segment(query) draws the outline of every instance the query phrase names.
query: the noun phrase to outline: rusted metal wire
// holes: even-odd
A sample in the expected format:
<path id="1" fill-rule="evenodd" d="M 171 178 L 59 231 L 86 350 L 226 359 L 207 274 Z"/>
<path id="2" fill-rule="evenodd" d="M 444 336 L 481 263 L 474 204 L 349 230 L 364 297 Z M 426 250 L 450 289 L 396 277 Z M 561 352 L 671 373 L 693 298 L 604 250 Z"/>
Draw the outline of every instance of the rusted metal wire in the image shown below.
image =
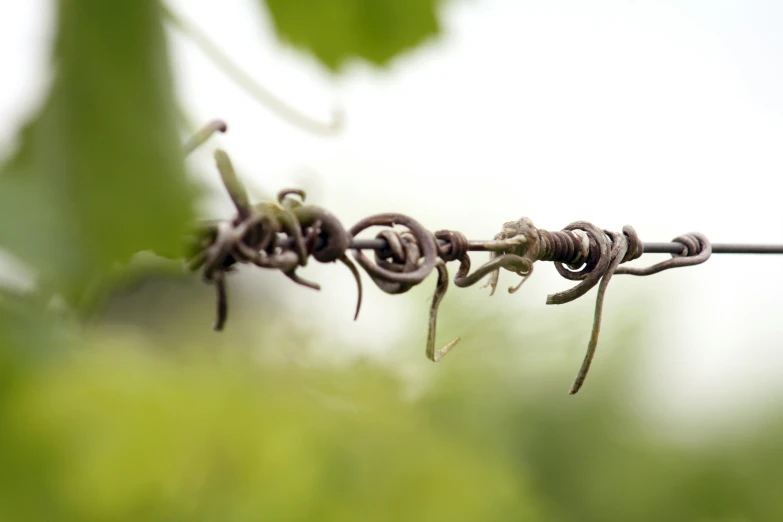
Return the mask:
<path id="1" fill-rule="evenodd" d="M 518 283 L 507 290 L 515 293 L 531 275 L 536 261 L 552 261 L 561 277 L 577 282 L 573 288 L 547 296 L 546 304 L 564 304 L 578 299 L 597 286 L 595 313 L 586 355 L 570 390 L 571 395 L 577 393 L 584 383 L 597 348 L 604 297 L 612 275 L 648 276 L 668 269 L 700 264 L 708 260 L 712 253 L 783 253 L 783 245 L 712 245 L 704 235 L 697 232 L 679 236 L 669 243 L 643 243 L 632 226 L 624 226 L 621 232 L 603 230 L 588 222 L 577 221 L 558 231 L 537 229 L 529 218 L 506 222 L 492 240 L 468 241 L 460 231 L 443 230 L 432 233 L 412 217 L 397 212 L 368 216 L 347 230 L 335 216 L 323 208 L 305 203 L 306 195 L 302 190 L 288 189 L 280 191 L 276 200 L 251 204 L 244 187 L 236 175 L 227 154 L 219 149 L 215 154 L 218 171 L 236 210 L 234 218 L 201 224 L 192 237 L 190 267 L 201 272 L 205 280 L 215 285 L 217 294 L 217 310 L 214 330 L 222 330 L 228 314 L 225 277 L 241 263 L 278 270 L 294 282 L 318 290 L 320 285 L 302 278 L 295 272 L 312 258 L 321 263 L 340 262 L 349 268 L 357 283 L 358 296 L 354 319 L 358 317 L 362 299 L 362 285 L 357 263 L 381 290 L 390 294 L 400 294 L 425 281 L 430 274 L 437 271 L 437 282 L 430 309 L 429 331 L 424 354 L 436 363 L 457 344 L 459 338 L 436 350 L 437 311 L 449 285 L 447 262 L 460 262 L 453 283 L 459 288 L 468 287 L 486 279 L 492 296 L 497 288 L 501 268 L 520 276 Z M 216 120 L 195 136 L 185 148 L 188 153 L 218 131 L 225 132 L 225 124 Z M 652 252 L 670 254 L 671 258 L 644 268 L 620 266 Z M 470 252 L 491 252 L 490 260 L 471 272 Z M 373 226 L 381 228 L 374 238 L 356 237 Z M 364 250 L 374 250 L 373 258 L 366 256 Z"/>

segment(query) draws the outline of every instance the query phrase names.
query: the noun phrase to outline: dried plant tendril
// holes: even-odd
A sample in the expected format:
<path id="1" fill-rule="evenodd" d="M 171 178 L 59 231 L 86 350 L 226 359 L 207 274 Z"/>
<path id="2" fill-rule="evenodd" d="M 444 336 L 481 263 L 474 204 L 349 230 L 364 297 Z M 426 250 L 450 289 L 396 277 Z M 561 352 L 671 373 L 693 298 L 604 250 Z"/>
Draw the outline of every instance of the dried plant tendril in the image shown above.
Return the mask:
<path id="1" fill-rule="evenodd" d="M 552 261 L 561 277 L 577 282 L 572 288 L 547 296 L 547 304 L 564 304 L 578 299 L 597 286 L 593 324 L 584 359 L 569 392 L 574 395 L 582 388 L 596 353 L 606 291 L 613 275 L 648 276 L 668 269 L 701 264 L 717 252 L 783 253 L 783 245 L 712 245 L 703 234 L 693 233 L 676 237 L 671 243 L 643 244 L 633 227 L 626 226 L 619 232 L 604 230 L 586 221 L 577 221 L 558 231 L 539 230 L 528 217 L 504 223 L 500 232 L 490 241 L 469 241 L 459 231 L 443 230 L 432 233 L 412 217 L 398 213 L 377 214 L 361 220 L 347 230 L 336 216 L 324 208 L 306 203 L 306 192 L 294 188 L 282 189 L 275 200 L 251 204 L 244 186 L 238 178 L 226 152 L 217 149 L 215 159 L 221 180 L 237 212 L 231 219 L 205 222 L 193 233 L 189 267 L 202 273 L 204 279 L 216 286 L 216 309 L 215 330 L 223 329 L 228 315 L 227 274 L 241 265 L 277 270 L 296 283 L 318 291 L 319 285 L 300 276 L 296 271 L 312 258 L 321 263 L 341 262 L 350 270 L 359 291 L 353 320 L 358 318 L 363 295 L 360 266 L 382 292 L 394 295 L 405 293 L 436 271 L 437 279 L 430 307 L 425 356 L 437 363 L 458 343 L 459 337 L 438 350 L 436 346 L 437 312 L 449 286 L 447 263 L 457 260 L 459 267 L 454 278 L 454 286 L 465 289 L 485 279 L 493 295 L 502 271 L 512 272 L 521 279 L 507 289 L 515 293 L 532 274 L 536 261 Z M 198 132 L 185 146 L 186 153 L 203 144 L 213 134 L 226 128 L 223 122 L 215 120 Z M 619 266 L 650 252 L 671 253 L 671 259 L 643 268 Z M 471 251 L 490 252 L 490 259 L 471 273 Z M 356 236 L 372 226 L 382 228 L 373 239 L 364 239 Z M 375 251 L 374 260 L 362 253 L 367 248 Z M 356 264 L 346 255 L 350 249 Z"/>

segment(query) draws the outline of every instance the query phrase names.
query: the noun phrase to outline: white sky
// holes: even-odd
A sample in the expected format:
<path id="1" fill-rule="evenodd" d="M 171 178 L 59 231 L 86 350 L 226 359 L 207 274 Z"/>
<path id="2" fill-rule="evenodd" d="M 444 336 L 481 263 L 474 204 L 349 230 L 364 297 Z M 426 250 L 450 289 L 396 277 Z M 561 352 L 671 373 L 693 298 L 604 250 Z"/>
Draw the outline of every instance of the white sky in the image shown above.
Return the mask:
<path id="1" fill-rule="evenodd" d="M 526 215 L 542 228 L 558 229 L 580 218 L 614 230 L 631 223 L 646 241 L 666 241 L 682 233 L 699 230 L 716 242 L 782 242 L 779 176 L 783 166 L 783 3 L 771 1 L 627 1 L 459 0 L 445 10 L 443 37 L 396 60 L 388 71 L 358 65 L 333 78 L 311 58 L 277 43 L 266 18 L 258 16 L 254 0 L 172 0 L 169 4 L 207 32 L 262 83 L 308 114 L 325 120 L 336 103 L 347 112 L 347 129 L 337 138 L 314 137 L 277 118 L 235 86 L 196 47 L 173 32 L 173 54 L 182 100 L 200 122 L 219 116 L 229 122 L 230 132 L 219 140 L 256 187 L 269 192 L 304 182 L 313 201 L 334 210 L 347 226 L 367 214 L 393 210 L 411 214 L 431 229 L 456 228 L 476 239 L 491 237 L 503 222 Z M 783 371 L 783 257 L 720 256 L 699 267 L 642 278 L 615 277 L 608 293 L 604 321 L 609 323 L 630 295 L 654 295 L 647 349 L 650 353 L 649 390 L 670 405 L 687 404 L 709 412 L 763 401 Z M 49 1 L 0 2 L 0 144 L 7 145 L 14 131 L 43 94 L 51 13 Z M 297 304 L 350 334 L 395 330 L 394 299 L 371 288 L 359 326 L 350 322 L 351 296 L 343 297 L 336 284 L 325 284 L 321 294 L 294 291 Z M 570 286 L 550 267 L 539 267 L 528 288 L 504 302 L 522 309 L 544 305 L 545 294 Z M 581 305 L 585 344 L 590 328 L 592 296 Z M 325 281 L 339 270 L 328 266 L 314 278 Z M 209 174 L 209 149 L 195 160 Z M 554 307 L 546 317 L 567 316 L 563 307 Z M 572 363 L 575 370 L 583 355 L 575 350 Z M 427 304 L 412 313 L 426 316 Z"/>

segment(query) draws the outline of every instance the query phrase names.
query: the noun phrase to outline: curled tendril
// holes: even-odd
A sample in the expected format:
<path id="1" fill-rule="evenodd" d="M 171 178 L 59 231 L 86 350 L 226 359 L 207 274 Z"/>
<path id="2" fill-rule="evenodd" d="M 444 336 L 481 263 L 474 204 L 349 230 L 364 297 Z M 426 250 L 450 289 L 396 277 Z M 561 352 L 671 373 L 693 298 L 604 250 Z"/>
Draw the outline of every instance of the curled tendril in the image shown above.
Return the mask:
<path id="1" fill-rule="evenodd" d="M 640 276 L 652 275 L 671 268 L 697 265 L 705 262 L 711 257 L 712 249 L 710 242 L 705 235 L 696 232 L 676 237 L 671 241 L 683 244 L 683 250 L 678 254 L 672 254 L 672 258 L 645 268 L 625 267 L 621 267 L 617 269 L 616 273 Z"/>
<path id="2" fill-rule="evenodd" d="M 344 255 L 339 258 L 339 261 L 345 265 L 349 269 L 355 280 L 357 284 L 358 295 L 357 300 L 354 318 L 354 321 L 357 320 L 361 309 L 363 294 L 361 279 L 360 274 L 356 266 L 347 256 Z"/>
<path id="3" fill-rule="evenodd" d="M 295 188 L 287 188 L 279 191 L 277 197 L 278 203 L 284 206 L 288 206 L 290 208 L 301 206 L 306 201 L 306 193 L 304 190 Z M 297 196 L 300 200 L 297 201 L 289 196 Z"/>
<path id="4" fill-rule="evenodd" d="M 417 269 L 421 254 L 421 249 L 412 234 L 408 232 L 399 233 L 390 229 L 379 232 L 376 238 L 386 240 L 388 247 L 384 250 L 375 251 L 375 260 L 376 266 L 394 273 L 410 273 Z M 378 287 L 388 294 L 401 294 L 407 292 L 420 281 L 404 282 L 391 280 L 371 274 L 371 277 Z"/>
<path id="5" fill-rule="evenodd" d="M 227 316 L 228 311 L 226 289 L 224 272 L 219 272 L 213 275 L 213 279 L 216 289 L 216 298 L 217 302 L 216 313 L 216 317 L 212 328 L 216 331 L 220 331 L 223 329 Z"/>
<path id="6" fill-rule="evenodd" d="M 538 230 L 527 217 L 505 223 L 502 231 L 491 241 L 480 243 L 478 248 L 491 252 L 491 259 L 471 273 L 471 260 L 467 251 L 476 247 L 457 231 L 442 230 L 432 234 L 413 218 L 397 213 L 379 214 L 363 219 L 347 231 L 335 216 L 323 208 L 305 203 L 306 193 L 298 189 L 284 189 L 278 193 L 276 201 L 266 201 L 252 205 L 225 152 L 218 150 L 214 155 L 222 181 L 236 209 L 236 216 L 231 220 L 206 223 L 194 235 L 189 267 L 202 271 L 204 279 L 215 284 L 217 297 L 216 330 L 223 329 L 227 315 L 226 274 L 242 263 L 279 270 L 296 283 L 318 290 L 320 285 L 301 278 L 296 272 L 311 256 L 321 263 L 340 262 L 347 266 L 357 283 L 358 295 L 354 319 L 358 318 L 363 296 L 361 278 L 358 268 L 347 256 L 348 250 L 381 290 L 390 294 L 401 294 L 420 284 L 435 269 L 437 280 L 430 307 L 426 353 L 428 360 L 438 362 L 459 342 L 458 338 L 436 351 L 437 313 L 450 284 L 446 262 L 459 261 L 459 268 L 454 278 L 454 285 L 461 288 L 472 286 L 488 276 L 492 294 L 496 289 L 501 268 L 521 276 L 520 282 L 507 290 L 515 293 L 531 275 L 536 261 L 553 261 L 560 276 L 578 283 L 570 289 L 549 295 L 546 304 L 563 304 L 582 297 L 594 287 L 598 286 L 591 333 L 585 356 L 569 392 L 575 395 L 583 386 L 595 355 L 601 326 L 603 304 L 607 288 L 614 274 L 646 276 L 672 268 L 700 264 L 711 256 L 712 248 L 708 239 L 698 232 L 674 238 L 683 248 L 670 259 L 645 268 L 619 267 L 623 263 L 639 258 L 645 249 L 633 227 L 625 226 L 620 233 L 600 229 L 588 222 L 578 220 L 559 231 Z M 376 235 L 374 261 L 363 254 L 355 236 L 369 227 L 387 227 Z M 192 139 L 185 151 L 190 151 L 225 126 L 214 121 Z M 393 228 L 398 225 L 405 228 L 402 232 Z"/>
<path id="7" fill-rule="evenodd" d="M 414 266 L 410 266 L 407 271 L 408 265 L 403 263 L 403 267 L 398 269 L 373 263 L 359 249 L 353 253 L 356 260 L 372 278 L 375 282 L 382 281 L 393 283 L 418 284 L 424 280 L 431 272 L 435 266 L 437 255 L 437 247 L 434 237 L 422 225 L 412 218 L 402 214 L 388 213 L 371 216 L 360 221 L 349 230 L 350 235 L 354 237 L 367 228 L 374 226 L 381 226 L 392 227 L 396 225 L 405 226 L 410 232 L 413 242 L 420 251 L 421 263 L 418 258 Z M 388 291 L 385 287 L 381 286 L 381 290 Z M 400 264 L 398 259 L 394 264 Z"/>
<path id="8" fill-rule="evenodd" d="M 470 274 L 469 273 L 471 265 L 470 259 L 467 255 L 460 258 L 460 266 L 454 280 L 455 285 L 461 288 L 469 287 L 477 283 L 487 275 L 495 272 L 502 268 L 513 272 L 521 276 L 522 280 L 517 286 L 509 288 L 509 293 L 515 292 L 529 277 L 532 273 L 533 269 L 533 263 L 530 259 L 513 254 L 503 254 L 493 258 Z"/>
<path id="9" fill-rule="evenodd" d="M 569 290 L 549 295 L 546 304 L 561 304 L 572 301 L 584 295 L 593 287 L 599 285 L 591 335 L 583 363 L 570 390 L 571 395 L 579 391 L 585 380 L 595 354 L 600 329 L 604 296 L 610 279 L 620 263 L 639 257 L 644 249 L 632 227 L 625 227 L 622 234 L 602 230 L 587 222 L 582 221 L 574 222 L 558 232 L 539 231 L 527 217 L 520 220 L 504 223 L 502 231 L 490 242 L 485 243 L 485 249 L 492 251 L 493 258 L 469 277 L 470 262 L 468 258 L 460 259 L 461 265 L 455 281 L 458 286 L 466 286 L 476 282 L 487 273 L 492 273 L 488 283 L 494 293 L 498 280 L 499 267 L 519 272 L 524 278 L 517 287 L 508 289 L 512 293 L 516 291 L 532 272 L 533 262 L 537 260 L 552 260 L 560 274 L 567 279 L 581 281 Z"/>
<path id="10" fill-rule="evenodd" d="M 570 270 L 560 262 L 555 262 L 555 266 L 560 275 L 569 280 L 580 280 L 580 283 L 568 290 L 547 296 L 546 304 L 563 304 L 574 300 L 582 296 L 598 283 L 610 264 L 611 260 L 609 256 L 611 245 L 605 233 L 590 223 L 582 221 L 578 221 L 567 226 L 564 230 L 582 230 L 590 236 L 590 253 L 588 259 L 580 269 L 575 271 Z"/>
<path id="11" fill-rule="evenodd" d="M 503 255 L 513 255 L 530 259 L 530 267 L 519 274 L 524 276 L 517 286 L 509 288 L 509 293 L 515 293 L 532 273 L 532 264 L 538 253 L 538 232 L 529 218 L 524 217 L 519 220 L 504 223 L 502 231 L 495 236 L 493 241 L 484 243 L 484 249 L 491 251 L 490 262 L 498 259 Z M 500 267 L 520 273 L 513 264 L 509 266 L 497 265 L 490 272 L 490 277 L 487 282 L 482 288 L 490 287 L 490 296 L 494 295 L 499 281 Z"/>
<path id="12" fill-rule="evenodd" d="M 239 181 L 232 163 L 226 152 L 219 149 L 214 152 L 215 161 L 223 183 L 233 203 L 237 210 L 237 220 L 240 221 L 247 219 L 251 213 L 251 207 L 247 193 L 243 184 Z"/>
<path id="13" fill-rule="evenodd" d="M 612 242 L 612 249 L 609 256 L 601 256 L 609 261 L 604 271 L 600 276 L 600 281 L 596 298 L 592 330 L 585 358 L 569 391 L 571 395 L 577 393 L 584 383 L 596 351 L 601 322 L 604 296 L 610 280 L 617 267 L 623 259 L 628 249 L 628 243 L 624 236 L 610 231 L 606 231 Z M 597 268 L 603 265 L 599 263 Z"/>
<path id="14" fill-rule="evenodd" d="M 426 355 L 428 359 L 434 362 L 438 362 L 460 341 L 459 337 L 450 342 L 440 349 L 436 351 L 435 346 L 437 326 L 437 315 L 439 306 L 446 293 L 448 288 L 449 276 L 445 263 L 442 259 L 438 259 L 435 266 L 438 275 L 435 292 L 434 292 L 431 304 L 429 318 L 428 333 L 426 349 Z"/>
<path id="15" fill-rule="evenodd" d="M 359 272 L 346 254 L 352 239 L 337 218 L 323 208 L 304 204 L 306 196 L 304 191 L 297 189 L 280 190 L 277 203 L 269 201 L 251 205 L 245 187 L 238 178 L 228 155 L 223 150 L 216 150 L 215 159 L 221 180 L 236 210 L 233 220 L 205 223 L 196 233 L 192 243 L 189 267 L 193 270 L 201 270 L 205 280 L 215 284 L 217 295 L 217 309 L 214 330 L 221 330 L 225 323 L 228 309 L 225 275 L 241 263 L 279 270 L 296 283 L 318 290 L 320 286 L 299 276 L 295 271 L 301 266 L 305 266 L 311 254 L 320 263 L 339 261 L 347 266 L 357 283 L 358 297 L 354 319 L 358 318 L 362 300 L 362 287 Z M 190 139 L 185 147 L 186 154 L 203 143 L 215 132 L 225 130 L 225 124 L 216 119 Z M 283 240 L 278 236 L 282 233 L 288 236 Z"/>
<path id="16" fill-rule="evenodd" d="M 439 306 L 447 291 L 449 275 L 444 260 L 452 260 L 458 257 L 466 257 L 467 240 L 461 234 L 451 231 L 440 231 L 433 235 L 424 229 L 418 222 L 407 216 L 399 214 L 382 214 L 367 218 L 356 224 L 350 231 L 352 237 L 372 226 L 392 227 L 396 225 L 405 226 L 408 230 L 400 233 L 390 228 L 383 230 L 377 234 L 376 238 L 385 240 L 387 246 L 383 249 L 376 250 L 374 263 L 357 249 L 354 255 L 357 261 L 381 290 L 390 294 L 400 294 L 406 292 L 424 280 L 434 268 L 437 272 L 438 277 L 430 308 L 427 341 L 425 352 L 428 359 L 434 362 L 440 361 L 458 342 L 458 338 L 437 351 L 435 347 L 437 327 L 437 315 Z M 446 245 L 439 245 L 437 239 L 442 239 Z"/>
<path id="17" fill-rule="evenodd" d="M 187 156 L 204 143 L 214 134 L 218 132 L 223 133 L 227 132 L 227 124 L 221 120 L 213 120 L 198 131 L 184 144 L 184 154 Z"/>
<path id="18" fill-rule="evenodd" d="M 337 218 L 327 210 L 313 205 L 301 205 L 294 207 L 290 210 L 301 226 L 311 230 L 313 239 L 312 246 L 308 250 L 317 261 L 324 263 L 339 261 L 349 269 L 357 284 L 358 296 L 354 320 L 358 319 L 362 301 L 362 287 L 361 280 L 358 270 L 351 260 L 347 257 L 346 252 L 351 243 L 351 237 Z M 305 197 L 303 191 L 290 191 L 281 191 L 280 196 L 282 201 L 288 194 L 297 194 L 304 201 Z"/>

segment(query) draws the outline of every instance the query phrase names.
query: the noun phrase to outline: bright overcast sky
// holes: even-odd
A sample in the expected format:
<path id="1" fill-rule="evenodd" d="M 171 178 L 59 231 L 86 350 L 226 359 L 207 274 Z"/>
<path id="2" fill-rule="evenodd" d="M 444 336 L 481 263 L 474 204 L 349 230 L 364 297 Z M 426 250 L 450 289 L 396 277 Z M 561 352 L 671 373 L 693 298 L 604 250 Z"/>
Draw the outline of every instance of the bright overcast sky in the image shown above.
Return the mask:
<path id="1" fill-rule="evenodd" d="M 326 119 L 337 104 L 347 113 L 347 129 L 337 138 L 314 137 L 277 118 L 230 82 L 194 45 L 173 32 L 173 57 L 178 74 L 178 91 L 193 116 L 203 121 L 219 116 L 229 121 L 230 133 L 219 140 L 256 186 L 268 191 L 304 182 L 317 202 L 334 210 L 347 225 L 370 213 L 393 210 L 415 215 L 430 229 L 457 228 L 476 239 L 492 236 L 503 222 L 526 215 L 542 228 L 558 229 L 579 218 L 616 231 L 631 223 L 647 241 L 666 241 L 682 233 L 699 230 L 716 242 L 783 242 L 779 177 L 783 164 L 783 3 L 775 1 L 600 1 L 459 0 L 445 9 L 443 37 L 396 60 L 388 71 L 353 65 L 343 76 L 332 77 L 307 56 L 280 45 L 252 0 L 175 0 L 169 5 L 202 28 L 268 88 L 316 119 Z M 705 265 L 645 278 L 615 277 L 606 298 L 605 322 L 623 310 L 614 295 L 656 294 L 648 341 L 657 393 L 713 410 L 756 401 L 776 385 L 783 370 L 783 258 L 715 256 Z M 4 80 L 0 85 L 0 139 L 4 145 L 43 92 L 51 2 L 31 0 L 0 4 L 0 56 Z M 569 286 L 549 267 L 540 267 L 526 289 L 507 301 L 525 308 L 544 305 L 545 294 Z M 350 315 L 350 300 L 325 287 L 325 298 L 309 296 L 307 306 L 331 319 Z M 360 327 L 370 329 L 390 320 L 372 311 Z M 372 289 L 368 308 L 395 299 Z M 587 339 L 592 314 L 586 304 L 583 328 Z M 345 306 L 329 306 L 338 297 Z M 208 155 L 200 158 L 208 172 Z"/>

